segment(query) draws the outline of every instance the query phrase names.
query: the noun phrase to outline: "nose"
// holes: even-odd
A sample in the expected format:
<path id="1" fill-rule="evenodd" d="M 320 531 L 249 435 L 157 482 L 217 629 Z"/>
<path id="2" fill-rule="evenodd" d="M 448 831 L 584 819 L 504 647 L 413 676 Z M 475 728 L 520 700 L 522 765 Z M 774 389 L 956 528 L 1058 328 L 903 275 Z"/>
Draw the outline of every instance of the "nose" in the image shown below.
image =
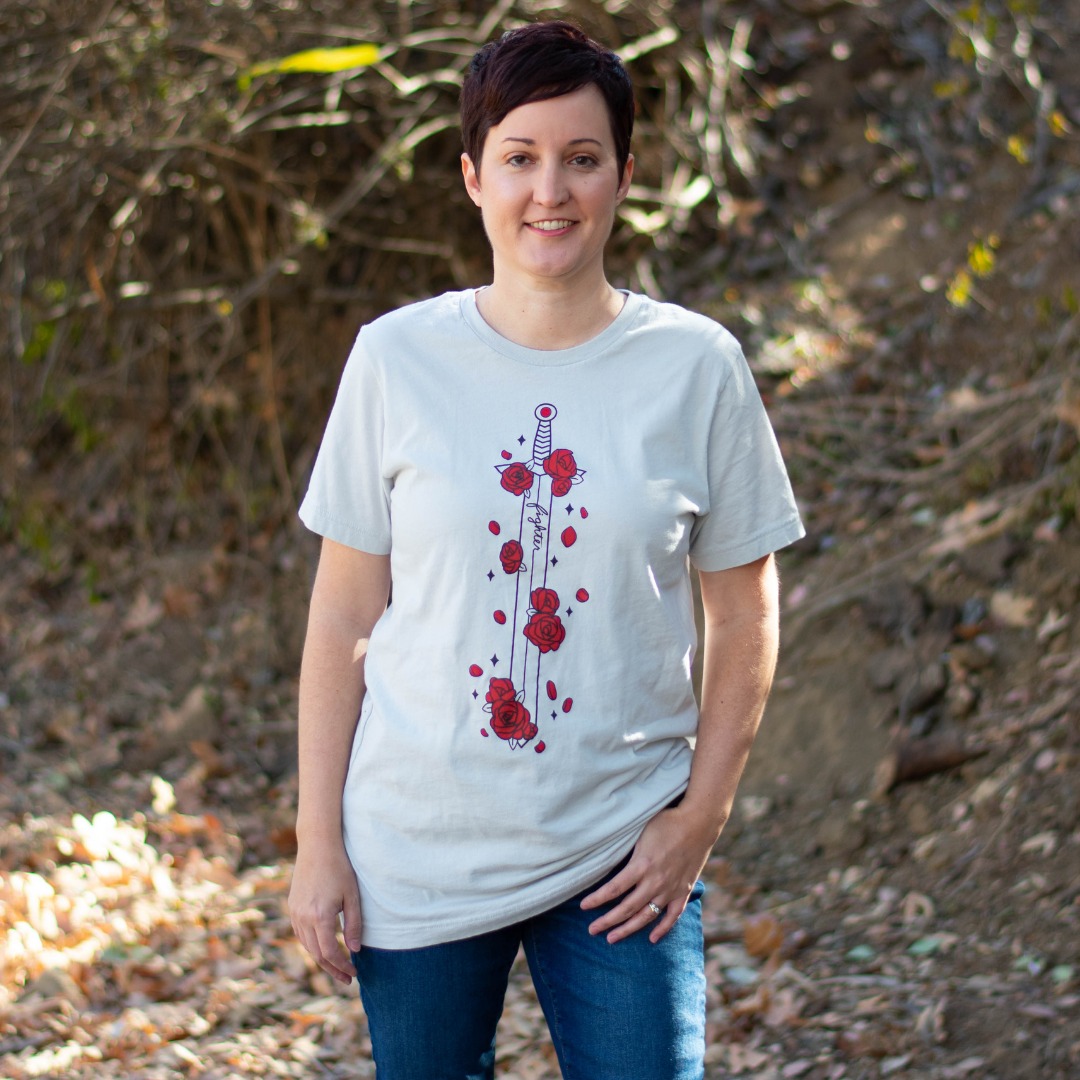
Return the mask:
<path id="1" fill-rule="evenodd" d="M 567 201 L 568 195 L 568 190 L 560 163 L 549 163 L 537 170 L 535 177 L 534 194 L 533 198 L 537 205 L 552 207 L 558 206 Z"/>

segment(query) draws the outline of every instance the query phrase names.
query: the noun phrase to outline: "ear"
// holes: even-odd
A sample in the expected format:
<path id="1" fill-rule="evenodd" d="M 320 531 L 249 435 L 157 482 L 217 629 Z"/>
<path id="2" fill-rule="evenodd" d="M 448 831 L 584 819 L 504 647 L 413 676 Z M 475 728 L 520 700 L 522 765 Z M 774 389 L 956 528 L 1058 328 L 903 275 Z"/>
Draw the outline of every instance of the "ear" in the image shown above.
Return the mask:
<path id="1" fill-rule="evenodd" d="M 624 200 L 628 192 L 630 186 L 635 162 L 632 153 L 628 157 L 617 192 L 616 201 L 620 202 Z"/>
<path id="2" fill-rule="evenodd" d="M 481 207 L 481 191 L 478 172 L 468 154 L 462 152 L 461 157 L 462 171 L 466 190 L 470 198 L 476 206 Z"/>

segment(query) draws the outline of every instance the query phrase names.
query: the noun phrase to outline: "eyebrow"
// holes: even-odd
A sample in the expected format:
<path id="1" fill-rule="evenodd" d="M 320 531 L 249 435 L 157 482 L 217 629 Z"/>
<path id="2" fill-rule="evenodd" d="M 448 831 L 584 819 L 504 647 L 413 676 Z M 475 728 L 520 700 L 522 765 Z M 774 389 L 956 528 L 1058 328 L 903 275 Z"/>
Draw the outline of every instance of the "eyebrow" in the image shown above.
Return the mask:
<path id="1" fill-rule="evenodd" d="M 583 137 L 570 140 L 568 145 L 575 145 L 585 143 L 593 144 L 602 147 L 602 142 L 596 139 L 587 137 Z M 535 145 L 535 140 L 527 137 L 521 137 L 507 136 L 501 141 L 506 142 L 519 142 L 528 145 Z"/>

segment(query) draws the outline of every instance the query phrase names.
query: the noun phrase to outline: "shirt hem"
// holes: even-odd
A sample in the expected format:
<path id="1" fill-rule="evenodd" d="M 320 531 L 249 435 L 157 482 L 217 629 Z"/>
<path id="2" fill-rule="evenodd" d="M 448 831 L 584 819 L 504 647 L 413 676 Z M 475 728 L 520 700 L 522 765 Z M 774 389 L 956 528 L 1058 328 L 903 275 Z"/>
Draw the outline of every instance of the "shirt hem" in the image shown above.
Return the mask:
<path id="1" fill-rule="evenodd" d="M 366 932 L 370 924 L 362 922 L 363 934 L 362 946 L 391 950 L 405 950 L 428 947 L 471 938 L 495 931 L 532 917 L 557 906 L 595 882 L 599 881 L 633 849 L 643 827 L 643 823 L 636 826 L 629 836 L 597 868 L 591 868 L 562 883 L 560 887 L 518 908 L 502 907 L 498 915 L 477 919 L 451 921 L 443 920 L 435 924 L 413 924 L 406 930 L 394 930 L 384 927 L 376 928 L 369 938 Z"/>

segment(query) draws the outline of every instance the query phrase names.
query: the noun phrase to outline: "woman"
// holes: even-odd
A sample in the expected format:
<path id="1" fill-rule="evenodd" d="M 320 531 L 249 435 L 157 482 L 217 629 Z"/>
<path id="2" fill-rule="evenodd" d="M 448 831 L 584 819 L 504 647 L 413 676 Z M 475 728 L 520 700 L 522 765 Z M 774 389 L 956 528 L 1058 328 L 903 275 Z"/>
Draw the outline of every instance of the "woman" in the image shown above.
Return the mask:
<path id="1" fill-rule="evenodd" d="M 617 57 L 568 24 L 551 21 L 514 30 L 476 55 L 462 89 L 464 187 L 481 212 L 493 254 L 492 284 L 407 306 L 362 328 L 347 365 L 300 517 L 324 538 L 301 671 L 299 848 L 290 904 L 295 931 L 322 968 L 345 983 L 357 974 L 381 1080 L 492 1077 L 495 1033 L 511 964 L 523 944 L 565 1078 L 671 1080 L 703 1076 L 704 991 L 699 874 L 725 823 L 773 676 L 777 644 L 777 582 L 772 552 L 803 534 L 778 449 L 739 347 L 723 328 L 703 317 L 612 288 L 605 275 L 603 249 L 632 177 L 633 91 Z M 695 639 L 687 559 L 699 569 L 706 621 L 704 683 L 700 711 L 689 681 Z"/>

